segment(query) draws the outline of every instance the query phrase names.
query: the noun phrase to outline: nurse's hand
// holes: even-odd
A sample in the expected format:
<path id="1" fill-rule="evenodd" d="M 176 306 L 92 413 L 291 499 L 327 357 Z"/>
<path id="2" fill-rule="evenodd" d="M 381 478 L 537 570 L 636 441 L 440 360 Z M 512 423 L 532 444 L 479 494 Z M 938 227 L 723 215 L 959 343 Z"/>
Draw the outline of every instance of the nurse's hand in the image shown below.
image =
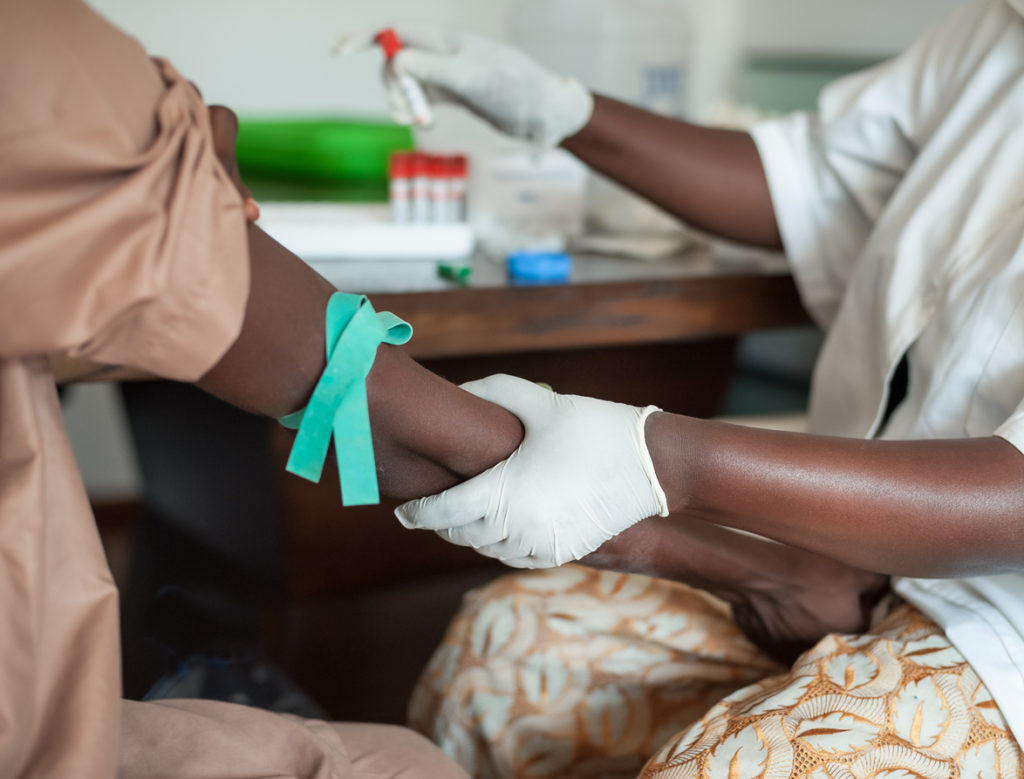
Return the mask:
<path id="1" fill-rule="evenodd" d="M 537 568 L 552 567 L 584 557 L 610 539 L 646 517 L 668 515 L 668 507 L 645 443 L 645 421 L 655 407 L 640 408 L 578 396 L 557 394 L 524 380 L 502 374 L 462 386 L 468 391 L 505 408 L 520 418 L 526 431 L 523 442 L 508 459 L 477 476 L 440 494 L 402 504 L 395 513 L 406 528 L 432 529 L 451 542 L 476 548 L 480 553 L 515 567 Z"/>
<path id="2" fill-rule="evenodd" d="M 405 47 L 394 59 L 395 67 L 420 81 L 432 99 L 462 105 L 507 134 L 552 147 L 581 130 L 588 122 L 593 111 L 593 97 L 578 80 L 551 72 L 514 47 L 473 34 L 428 25 L 405 25 L 394 28 Z M 336 48 L 341 53 L 359 51 L 371 47 L 376 34 L 365 31 L 344 36 Z"/>

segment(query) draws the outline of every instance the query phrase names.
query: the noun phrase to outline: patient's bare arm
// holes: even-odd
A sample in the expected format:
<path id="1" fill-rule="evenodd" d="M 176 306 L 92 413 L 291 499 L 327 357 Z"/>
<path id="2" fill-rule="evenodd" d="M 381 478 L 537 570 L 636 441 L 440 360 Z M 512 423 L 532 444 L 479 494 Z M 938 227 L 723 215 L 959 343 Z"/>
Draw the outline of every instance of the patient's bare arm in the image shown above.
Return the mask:
<path id="1" fill-rule="evenodd" d="M 523 431 L 517 418 L 505 410 L 465 392 L 418 365 L 398 348 L 382 346 L 366 383 L 382 493 L 397 497 L 411 497 L 437 492 L 506 458 L 518 445 Z M 325 310 L 336 288 L 256 226 L 250 226 L 251 289 L 241 334 L 219 363 L 198 382 L 199 386 L 234 405 L 266 416 L 281 417 L 306 404 L 325 366 Z"/>

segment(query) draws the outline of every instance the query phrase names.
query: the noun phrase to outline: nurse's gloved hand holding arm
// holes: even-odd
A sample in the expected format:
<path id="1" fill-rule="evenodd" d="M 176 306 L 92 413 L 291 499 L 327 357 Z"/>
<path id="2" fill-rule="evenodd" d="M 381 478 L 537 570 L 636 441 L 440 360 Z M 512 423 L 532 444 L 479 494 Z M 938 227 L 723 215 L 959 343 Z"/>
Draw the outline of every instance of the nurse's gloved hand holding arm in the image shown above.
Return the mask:
<path id="1" fill-rule="evenodd" d="M 443 537 L 516 567 L 552 567 L 581 558 L 645 517 L 667 514 L 667 505 L 644 441 L 645 420 L 657 409 L 635 407 L 578 396 L 558 394 L 525 380 L 503 374 L 463 385 L 466 389 L 515 413 L 527 429 L 523 443 L 511 457 L 480 476 L 440 494 L 401 506 L 396 513 L 406 527 L 438 530 Z"/>
<path id="2" fill-rule="evenodd" d="M 645 418 L 645 443 L 632 437 L 642 410 L 603 401 L 547 392 L 522 380 L 499 376 L 465 386 L 517 414 L 526 426 L 525 440 L 509 460 L 440 495 L 405 504 L 397 510 L 405 525 L 439 530 L 444 537 L 520 567 L 545 567 L 585 557 L 610 538 L 652 515 L 668 513 L 752 532 L 865 571 L 915 577 L 963 577 L 1024 570 L 1024 534 L 1020 534 L 1020 517 L 1024 515 L 1024 459 L 1012 445 L 998 437 L 939 441 L 886 441 L 839 438 L 770 431 L 664 413 L 652 413 Z M 641 552 L 616 543 L 603 562 L 614 568 L 645 564 Z M 651 519 L 653 529 L 669 524 Z"/>

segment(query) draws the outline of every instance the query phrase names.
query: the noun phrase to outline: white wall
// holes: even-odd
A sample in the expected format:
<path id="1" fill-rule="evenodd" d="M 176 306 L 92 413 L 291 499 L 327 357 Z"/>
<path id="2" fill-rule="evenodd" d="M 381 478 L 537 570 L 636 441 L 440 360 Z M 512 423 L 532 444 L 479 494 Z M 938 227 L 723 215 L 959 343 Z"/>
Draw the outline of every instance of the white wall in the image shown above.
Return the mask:
<path id="1" fill-rule="evenodd" d="M 500 37 L 506 34 L 509 16 L 518 0 L 202 0 L 178 0 L 172 3 L 153 0 L 91 0 L 91 4 L 119 26 L 138 37 L 151 53 L 168 56 L 183 73 L 200 85 L 208 102 L 221 102 L 243 113 L 348 113 L 371 116 L 387 115 L 377 78 L 378 56 L 338 58 L 328 54 L 333 42 L 344 32 L 362 28 L 372 29 L 397 20 L 429 20 Z M 879 56 L 895 53 L 913 40 L 923 28 L 964 0 L 682 0 L 702 31 L 696 43 L 698 62 L 711 60 L 738 35 L 754 51 Z M 732 32 L 738 19 L 742 31 Z"/>
<path id="2" fill-rule="evenodd" d="M 818 55 L 882 57 L 898 52 L 917 37 L 925 26 L 943 17 L 966 0 L 747 0 L 744 36 L 748 48 L 758 53 L 802 53 Z"/>
<path id="3" fill-rule="evenodd" d="M 361 28 L 374 29 L 396 20 L 434 20 L 490 35 L 503 36 L 507 14 L 514 0 L 239 0 L 178 0 L 172 3 L 153 0 L 90 0 L 91 5 L 125 30 L 136 36 L 151 53 L 166 56 L 202 89 L 206 102 L 221 102 L 241 113 L 268 113 L 272 112 L 387 115 L 378 79 L 379 56 L 334 57 L 328 52 L 340 34 Z"/>

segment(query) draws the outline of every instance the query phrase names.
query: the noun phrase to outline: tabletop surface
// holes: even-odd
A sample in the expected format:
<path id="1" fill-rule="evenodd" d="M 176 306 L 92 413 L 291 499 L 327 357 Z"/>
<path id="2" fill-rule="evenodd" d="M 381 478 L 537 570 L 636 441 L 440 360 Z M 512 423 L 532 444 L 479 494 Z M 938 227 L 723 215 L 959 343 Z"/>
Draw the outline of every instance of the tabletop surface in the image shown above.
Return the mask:
<path id="1" fill-rule="evenodd" d="M 407 349 L 416 358 L 457 357 L 660 343 L 733 336 L 757 330 L 806 324 L 808 320 L 784 258 L 778 254 L 729 246 L 700 247 L 660 260 L 639 260 L 590 254 L 574 254 L 571 275 L 566 283 L 520 285 L 509 281 L 502 263 L 480 255 L 468 261 L 472 271 L 465 285 L 440 277 L 437 262 L 393 260 L 317 262 L 311 264 L 340 290 L 368 294 L 378 310 L 390 310 L 411 323 L 416 334 Z"/>
<path id="2" fill-rule="evenodd" d="M 737 276 L 789 276 L 786 259 L 781 254 L 727 245 L 712 247 L 701 245 L 692 247 L 674 256 L 655 260 L 626 258 L 588 253 L 574 253 L 570 279 L 561 285 L 584 285 L 644 281 L 698 279 Z M 508 280 L 502 260 L 477 254 L 465 264 L 472 269 L 465 283 L 461 285 L 438 274 L 438 263 L 422 260 L 320 261 L 311 264 L 340 289 L 374 295 L 450 291 L 460 289 L 494 289 L 524 286 Z"/>

